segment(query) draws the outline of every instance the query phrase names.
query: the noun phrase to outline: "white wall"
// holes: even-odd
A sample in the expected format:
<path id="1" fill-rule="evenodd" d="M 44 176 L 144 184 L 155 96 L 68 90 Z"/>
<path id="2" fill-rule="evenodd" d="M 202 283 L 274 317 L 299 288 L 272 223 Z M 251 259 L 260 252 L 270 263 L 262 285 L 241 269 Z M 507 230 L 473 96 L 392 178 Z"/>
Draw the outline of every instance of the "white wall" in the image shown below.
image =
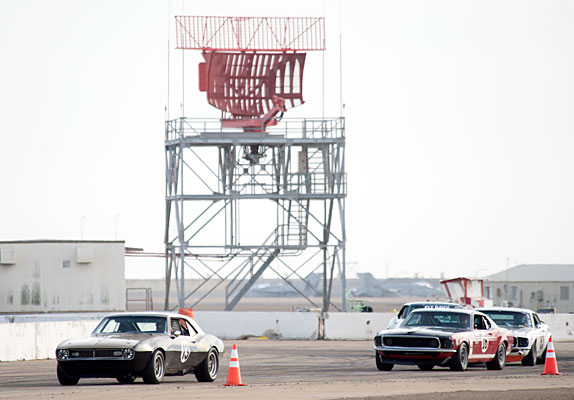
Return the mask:
<path id="1" fill-rule="evenodd" d="M 28 360 L 39 359 L 55 358 L 55 349 L 59 343 L 69 338 L 87 336 L 93 331 L 99 321 L 97 320 L 77 320 L 71 321 L 7 323 L 0 323 L 0 342 L 4 344 L 0 348 L 0 361 Z"/>
<path id="2" fill-rule="evenodd" d="M 105 242 L 101 241 L 23 241 L 21 242 L 0 242 L 0 256 L 7 254 L 11 256 L 0 258 L 0 312 L 4 313 L 86 311 L 117 311 L 125 309 L 124 241 Z"/>
<path id="3" fill-rule="evenodd" d="M 373 339 L 377 332 L 386 328 L 390 320 L 396 314 L 392 313 L 328 313 L 325 319 L 325 339 L 330 340 L 354 340 Z"/>
<path id="4" fill-rule="evenodd" d="M 317 339 L 318 333 L 319 322 L 317 313 L 311 312 L 227 312 L 223 311 L 217 312 L 194 312 L 195 319 L 204 331 L 215 335 L 223 339 L 238 339 L 253 336 L 258 337 L 263 336 L 275 339 Z"/>
<path id="5" fill-rule="evenodd" d="M 54 320 L 50 320 L 50 315 L 45 314 L 34 316 L 7 316 L 0 319 L 0 343 L 6 344 L 0 347 L 0 361 L 6 361 L 53 358 L 56 345 L 68 338 L 86 336 L 95 328 L 101 315 L 87 315 L 82 320 L 80 315 L 71 316 L 69 320 L 56 320 L 64 317 L 60 314 L 53 315 Z M 272 339 L 288 339 L 311 340 L 317 339 L 320 320 L 319 314 L 311 312 L 213 312 L 195 312 L 195 318 L 205 332 L 213 334 L 223 339 L 242 339 L 252 336 L 266 336 Z M 377 331 L 384 329 L 394 314 L 390 313 L 329 313 L 325 321 L 325 340 L 372 340 Z M 574 341 L 574 314 L 543 315 L 543 320 L 549 325 L 554 341 Z"/>

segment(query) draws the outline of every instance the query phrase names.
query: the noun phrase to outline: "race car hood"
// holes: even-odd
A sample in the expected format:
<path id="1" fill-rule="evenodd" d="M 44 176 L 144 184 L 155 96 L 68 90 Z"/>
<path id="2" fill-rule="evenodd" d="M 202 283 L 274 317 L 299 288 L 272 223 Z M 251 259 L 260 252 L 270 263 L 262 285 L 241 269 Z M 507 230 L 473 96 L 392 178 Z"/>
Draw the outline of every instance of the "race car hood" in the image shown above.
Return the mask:
<path id="1" fill-rule="evenodd" d="M 534 329 L 533 328 L 523 327 L 524 328 L 512 329 L 511 330 L 514 335 L 527 337 Z"/>
<path id="2" fill-rule="evenodd" d="M 123 334 L 119 335 L 96 335 L 83 338 L 73 339 L 69 339 L 59 344 L 57 349 L 68 348 L 104 348 L 108 349 L 113 348 L 120 348 L 133 347 L 141 341 L 151 336 L 148 334 L 143 335 L 141 334 Z"/>
<path id="3" fill-rule="evenodd" d="M 384 330 L 377 333 L 377 336 L 390 335 L 399 335 L 404 336 L 408 335 L 419 336 L 431 336 L 448 337 L 454 333 L 461 331 L 460 329 L 447 329 L 436 327 L 412 327 L 410 328 L 400 328 Z"/>

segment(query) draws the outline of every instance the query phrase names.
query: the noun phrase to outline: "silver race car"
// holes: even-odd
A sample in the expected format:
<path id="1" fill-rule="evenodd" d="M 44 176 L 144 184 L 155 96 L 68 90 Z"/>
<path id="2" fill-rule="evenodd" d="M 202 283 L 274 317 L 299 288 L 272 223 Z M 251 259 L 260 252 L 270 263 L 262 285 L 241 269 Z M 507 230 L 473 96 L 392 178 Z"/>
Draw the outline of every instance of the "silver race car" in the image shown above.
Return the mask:
<path id="1" fill-rule="evenodd" d="M 521 361 L 523 365 L 530 366 L 544 362 L 546 349 L 551 334 L 548 325 L 544 323 L 534 311 L 526 309 L 501 307 L 490 307 L 488 308 L 479 308 L 478 310 L 489 316 L 499 326 L 512 330 L 513 334 L 515 338 L 513 347 L 507 361 L 512 362 Z"/>
<path id="2" fill-rule="evenodd" d="M 96 377 L 115 378 L 121 383 L 131 383 L 138 377 L 142 377 L 145 383 L 156 384 L 162 382 L 165 375 L 181 375 L 193 372 L 199 382 L 211 382 L 216 379 L 219 367 L 219 359 L 224 350 L 224 343 L 215 336 L 204 333 L 195 320 L 185 315 L 166 312 L 140 312 L 136 313 L 119 313 L 110 315 L 104 318 L 89 337 L 77 339 L 68 339 L 57 346 L 56 351 L 58 380 L 63 385 L 76 385 L 80 378 L 92 378 Z"/>

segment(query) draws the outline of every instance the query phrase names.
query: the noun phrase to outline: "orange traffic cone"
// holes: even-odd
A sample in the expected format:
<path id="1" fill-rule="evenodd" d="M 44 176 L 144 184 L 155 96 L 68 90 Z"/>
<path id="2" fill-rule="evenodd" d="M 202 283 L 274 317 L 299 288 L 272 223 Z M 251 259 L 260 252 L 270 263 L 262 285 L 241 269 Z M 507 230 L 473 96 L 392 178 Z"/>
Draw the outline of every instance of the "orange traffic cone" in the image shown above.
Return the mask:
<path id="1" fill-rule="evenodd" d="M 245 386 L 241 381 L 240 367 L 239 365 L 238 354 L 236 344 L 233 344 L 230 361 L 227 382 L 224 386 Z"/>
<path id="2" fill-rule="evenodd" d="M 547 347 L 545 363 L 544 372 L 540 375 L 562 375 L 558 371 L 555 353 L 553 344 L 551 336 L 550 338 Z"/>

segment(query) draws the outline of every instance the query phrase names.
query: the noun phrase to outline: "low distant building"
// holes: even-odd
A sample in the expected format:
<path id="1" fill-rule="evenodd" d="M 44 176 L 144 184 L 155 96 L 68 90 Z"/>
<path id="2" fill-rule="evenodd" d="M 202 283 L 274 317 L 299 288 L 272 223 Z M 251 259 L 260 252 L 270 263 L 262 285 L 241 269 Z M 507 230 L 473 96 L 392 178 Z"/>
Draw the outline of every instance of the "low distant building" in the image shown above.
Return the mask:
<path id="1" fill-rule="evenodd" d="M 125 245 L 124 241 L 68 241 L 33 240 L 29 241 L 0 241 L 0 313 L 74 312 L 81 311 L 116 311 L 125 309 L 125 291 L 124 264 Z"/>
<path id="2" fill-rule="evenodd" d="M 485 282 L 485 297 L 492 299 L 495 306 L 512 306 L 526 308 L 534 310 L 547 309 L 554 309 L 559 313 L 574 313 L 574 265 L 538 264 L 540 265 L 519 265 L 489 276 Z"/>

